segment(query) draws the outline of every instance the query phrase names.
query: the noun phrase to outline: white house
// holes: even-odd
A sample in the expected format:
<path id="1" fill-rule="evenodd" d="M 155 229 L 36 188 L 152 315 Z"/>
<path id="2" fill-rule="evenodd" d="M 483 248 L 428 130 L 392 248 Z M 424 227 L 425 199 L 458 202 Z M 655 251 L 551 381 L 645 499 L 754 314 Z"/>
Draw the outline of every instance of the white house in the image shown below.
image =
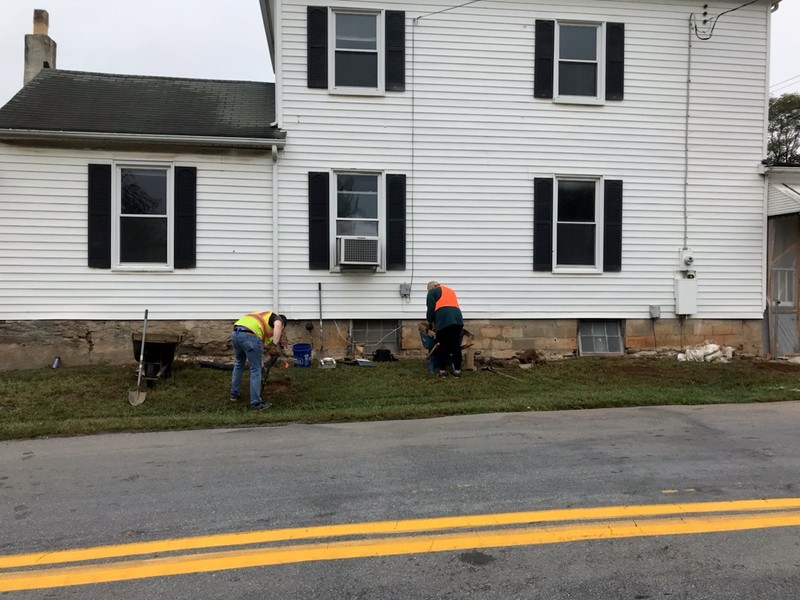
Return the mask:
<path id="1" fill-rule="evenodd" d="M 769 20 L 775 1 L 701 3 L 660 1 L 567 0 L 557 3 L 529 0 L 456 3 L 441 1 L 416 2 L 261 0 L 276 71 L 276 119 L 289 138 L 280 162 L 280 308 L 297 319 L 312 318 L 318 309 L 315 288 L 321 283 L 326 318 L 387 320 L 386 329 L 421 318 L 426 281 L 435 279 L 452 285 L 484 349 L 503 354 L 526 348 L 591 351 L 684 345 L 710 339 L 752 352 L 760 352 L 765 301 L 766 187 L 760 168 L 765 155 Z M 347 250 L 355 243 L 368 248 L 353 261 L 373 264 L 372 268 L 350 265 Z M 410 327 L 401 343 L 415 336 Z"/>
<path id="2" fill-rule="evenodd" d="M 112 154 L 49 138 L 44 146 L 13 137 L 16 124 L 0 121 L 0 235 L 0 278 L 9 283 L 0 297 L 5 332 L 43 320 L 132 323 L 146 307 L 165 328 L 174 327 L 201 341 L 203 326 L 220 331 L 243 311 L 267 302 L 298 323 L 324 321 L 324 340 L 314 328 L 316 346 L 342 349 L 348 344 L 418 349 L 417 323 L 425 314 L 425 284 L 433 278 L 455 288 L 477 348 L 500 357 L 528 348 L 565 353 L 622 352 L 626 348 L 680 347 L 707 339 L 761 353 L 766 293 L 766 185 L 761 162 L 765 156 L 769 20 L 779 1 L 698 3 L 649 0 L 498 0 L 473 2 L 340 0 L 260 0 L 275 73 L 273 128 L 262 137 L 273 152 L 252 155 L 239 148 L 224 153 Z M 113 260 L 103 273 L 87 265 L 86 216 L 90 164 L 105 161 L 118 176 L 130 160 L 159 160 L 197 167 L 198 208 L 196 265 L 185 271 L 170 263 L 129 269 Z M 65 275 L 51 262 L 64 251 Z M 51 251 L 37 251 L 46 239 Z"/>

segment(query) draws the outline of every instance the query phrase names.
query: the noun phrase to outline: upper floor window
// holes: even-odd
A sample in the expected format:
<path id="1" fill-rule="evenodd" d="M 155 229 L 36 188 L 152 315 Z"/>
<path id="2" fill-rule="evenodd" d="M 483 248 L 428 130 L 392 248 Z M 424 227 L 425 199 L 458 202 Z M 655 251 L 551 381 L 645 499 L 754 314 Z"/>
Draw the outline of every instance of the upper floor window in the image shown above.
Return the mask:
<path id="1" fill-rule="evenodd" d="M 601 48 L 602 28 L 597 25 L 571 24 L 559 24 L 557 30 L 558 42 L 556 46 L 558 50 L 556 77 L 556 99 L 570 96 L 597 99 L 601 98 L 604 92 L 603 69 L 600 60 L 602 52 Z"/>
<path id="2" fill-rule="evenodd" d="M 333 57 L 332 64 L 334 89 L 347 88 L 366 88 L 382 92 L 380 41 L 381 37 L 379 15 L 375 14 L 332 11 L 333 27 Z"/>
<path id="3" fill-rule="evenodd" d="M 405 87 L 405 13 L 401 11 L 370 11 L 311 6 L 307 7 L 307 84 L 309 88 L 327 89 L 332 93 L 342 93 L 358 95 L 379 95 L 389 91 L 403 91 Z"/>
<path id="4" fill-rule="evenodd" d="M 625 27 L 623 23 L 602 23 L 536 20 L 535 29 L 534 96 L 564 102 L 598 104 L 608 100 L 622 100 L 624 96 L 624 51 Z"/>

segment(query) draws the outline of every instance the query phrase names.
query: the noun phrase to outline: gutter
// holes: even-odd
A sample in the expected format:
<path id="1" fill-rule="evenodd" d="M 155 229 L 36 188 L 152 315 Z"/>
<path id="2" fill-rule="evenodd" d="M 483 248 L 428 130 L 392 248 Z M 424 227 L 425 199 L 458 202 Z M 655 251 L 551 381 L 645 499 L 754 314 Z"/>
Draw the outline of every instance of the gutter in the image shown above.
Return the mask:
<path id="1" fill-rule="evenodd" d="M 759 168 L 759 173 L 766 175 L 788 174 L 800 176 L 800 165 L 796 166 L 767 166 L 761 165 Z"/>
<path id="2" fill-rule="evenodd" d="M 0 140 L 25 141 L 97 142 L 111 143 L 116 142 L 156 145 L 177 145 L 191 147 L 224 147 L 233 148 L 256 149 L 271 151 L 273 147 L 281 148 L 285 147 L 285 139 L 252 138 L 145 134 L 76 132 L 19 129 L 0 129 Z"/>

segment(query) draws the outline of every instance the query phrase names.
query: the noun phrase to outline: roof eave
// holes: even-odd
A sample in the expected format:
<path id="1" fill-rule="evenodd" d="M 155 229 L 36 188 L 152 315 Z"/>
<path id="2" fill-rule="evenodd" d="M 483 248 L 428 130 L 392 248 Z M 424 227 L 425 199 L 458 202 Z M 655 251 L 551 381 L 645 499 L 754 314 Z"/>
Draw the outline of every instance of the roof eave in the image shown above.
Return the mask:
<path id="1" fill-rule="evenodd" d="M 274 12 L 272 0 L 259 0 L 268 46 L 270 56 L 270 60 L 272 64 L 273 74 L 275 71 L 275 39 Z"/>
<path id="2" fill-rule="evenodd" d="M 767 175 L 774 174 L 791 174 L 800 175 L 800 166 L 764 166 L 762 173 Z"/>
<path id="3" fill-rule="evenodd" d="M 162 145 L 213 148 L 230 148 L 271 150 L 272 147 L 283 148 L 285 144 L 285 131 L 278 132 L 284 137 L 278 138 L 252 138 L 232 137 L 147 134 L 80 132 L 16 129 L 0 129 L 0 140 L 11 141 L 44 141 L 67 142 L 119 143 L 146 145 Z"/>

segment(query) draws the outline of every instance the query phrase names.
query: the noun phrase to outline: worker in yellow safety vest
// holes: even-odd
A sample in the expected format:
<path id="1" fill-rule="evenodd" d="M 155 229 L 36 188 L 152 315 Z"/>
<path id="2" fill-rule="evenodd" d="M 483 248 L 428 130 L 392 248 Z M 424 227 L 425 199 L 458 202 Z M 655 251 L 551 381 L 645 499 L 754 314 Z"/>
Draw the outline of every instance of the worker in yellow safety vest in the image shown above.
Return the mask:
<path id="1" fill-rule="evenodd" d="M 262 410 L 270 407 L 271 403 L 263 401 L 261 397 L 261 373 L 264 348 L 272 357 L 280 353 L 279 345 L 282 339 L 287 320 L 286 316 L 270 311 L 249 313 L 235 322 L 231 336 L 235 360 L 231 384 L 230 401 L 238 401 L 241 396 L 241 386 L 245 364 L 249 362 L 250 367 L 249 396 L 251 410 Z"/>

